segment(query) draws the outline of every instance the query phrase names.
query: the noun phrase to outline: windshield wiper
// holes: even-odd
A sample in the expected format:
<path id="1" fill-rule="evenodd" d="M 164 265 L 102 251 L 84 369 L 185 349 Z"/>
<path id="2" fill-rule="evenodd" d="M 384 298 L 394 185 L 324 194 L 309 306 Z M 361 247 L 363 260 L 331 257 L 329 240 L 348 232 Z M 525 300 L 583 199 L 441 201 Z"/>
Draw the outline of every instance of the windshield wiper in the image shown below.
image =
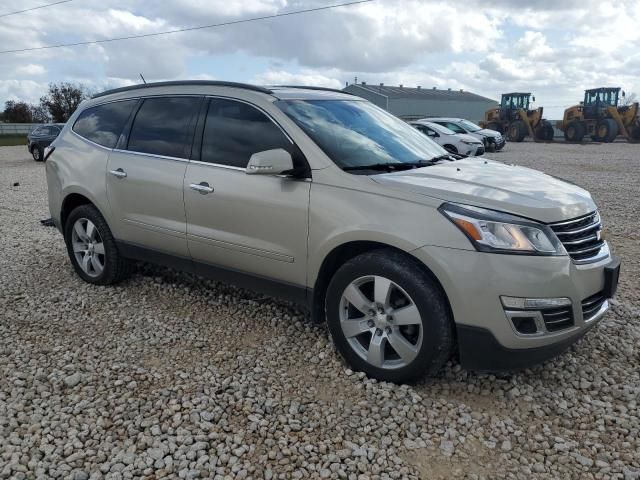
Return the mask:
<path id="1" fill-rule="evenodd" d="M 364 171 L 368 170 L 381 171 L 398 171 L 411 169 L 434 165 L 439 162 L 444 160 L 451 161 L 457 160 L 466 156 L 449 153 L 447 154 L 439 155 L 429 159 L 423 159 L 412 162 L 384 163 L 379 163 L 367 165 L 347 166 L 343 167 L 343 171 Z"/>

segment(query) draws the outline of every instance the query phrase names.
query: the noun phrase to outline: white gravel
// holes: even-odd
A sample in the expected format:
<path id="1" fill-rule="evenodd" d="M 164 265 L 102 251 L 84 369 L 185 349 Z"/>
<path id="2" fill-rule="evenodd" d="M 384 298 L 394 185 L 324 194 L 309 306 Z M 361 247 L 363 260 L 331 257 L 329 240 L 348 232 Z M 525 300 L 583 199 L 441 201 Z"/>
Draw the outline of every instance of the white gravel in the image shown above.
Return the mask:
<path id="1" fill-rule="evenodd" d="M 569 352 L 545 365 L 516 374 L 497 376 L 466 372 L 453 362 L 439 376 L 410 387 L 375 382 L 349 370 L 334 352 L 324 327 L 311 325 L 301 312 L 282 302 L 156 267 L 140 267 L 132 279 L 116 287 L 87 286 L 72 271 L 59 233 L 38 223 L 48 215 L 43 165 L 31 161 L 24 147 L 0 147 L 0 478 L 255 478 L 332 478 L 336 479 L 443 478 L 640 479 L 640 325 L 640 235 L 637 222 L 640 211 L 640 146 L 620 143 L 606 145 L 510 144 L 505 150 L 490 157 L 538 168 L 589 188 L 599 203 L 610 239 L 624 264 L 619 293 L 607 318 Z"/>

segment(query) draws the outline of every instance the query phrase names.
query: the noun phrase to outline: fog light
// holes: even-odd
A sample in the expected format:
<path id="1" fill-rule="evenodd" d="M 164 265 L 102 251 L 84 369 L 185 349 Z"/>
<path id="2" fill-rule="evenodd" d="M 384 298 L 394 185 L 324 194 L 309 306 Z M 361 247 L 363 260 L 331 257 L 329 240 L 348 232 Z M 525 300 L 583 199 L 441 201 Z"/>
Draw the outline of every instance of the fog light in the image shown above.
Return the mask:
<path id="1" fill-rule="evenodd" d="M 512 323 L 517 331 L 522 334 L 529 335 L 535 334 L 539 331 L 536 322 L 536 317 L 515 317 L 511 318 Z"/>

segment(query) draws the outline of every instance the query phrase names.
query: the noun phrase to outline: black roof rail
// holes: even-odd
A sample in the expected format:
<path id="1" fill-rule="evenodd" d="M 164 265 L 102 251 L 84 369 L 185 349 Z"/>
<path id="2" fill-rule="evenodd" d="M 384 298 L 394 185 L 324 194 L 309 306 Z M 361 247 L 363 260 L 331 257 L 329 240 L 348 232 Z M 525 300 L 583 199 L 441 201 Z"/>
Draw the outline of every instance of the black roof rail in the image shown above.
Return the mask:
<path id="1" fill-rule="evenodd" d="M 179 80 L 177 81 L 167 81 L 133 85 L 109 90 L 93 95 L 92 98 L 97 98 L 111 94 L 147 88 L 169 86 L 222 86 L 231 87 L 254 91 L 262 93 L 271 94 L 274 92 L 266 88 L 249 84 L 234 82 L 207 80 Z"/>
<path id="2" fill-rule="evenodd" d="M 294 85 L 274 85 L 273 88 L 282 88 L 303 89 L 319 91 L 325 91 L 345 94 L 347 95 L 356 96 L 349 92 L 342 90 L 325 87 L 306 86 Z"/>

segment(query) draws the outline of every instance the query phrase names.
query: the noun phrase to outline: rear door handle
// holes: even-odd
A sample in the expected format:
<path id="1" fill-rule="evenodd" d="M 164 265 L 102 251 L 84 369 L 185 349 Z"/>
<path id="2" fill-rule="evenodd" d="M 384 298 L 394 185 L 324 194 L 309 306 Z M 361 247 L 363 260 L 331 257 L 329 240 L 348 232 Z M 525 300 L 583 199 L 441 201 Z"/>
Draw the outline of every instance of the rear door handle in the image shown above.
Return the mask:
<path id="1" fill-rule="evenodd" d="M 190 188 L 193 190 L 197 191 L 203 195 L 214 192 L 214 188 L 210 186 L 207 182 L 201 182 L 198 184 L 193 184 L 195 183 L 190 184 Z"/>
<path id="2" fill-rule="evenodd" d="M 123 178 L 127 177 L 127 173 L 121 168 L 117 168 L 119 169 L 109 171 L 110 174 L 119 178 Z"/>

